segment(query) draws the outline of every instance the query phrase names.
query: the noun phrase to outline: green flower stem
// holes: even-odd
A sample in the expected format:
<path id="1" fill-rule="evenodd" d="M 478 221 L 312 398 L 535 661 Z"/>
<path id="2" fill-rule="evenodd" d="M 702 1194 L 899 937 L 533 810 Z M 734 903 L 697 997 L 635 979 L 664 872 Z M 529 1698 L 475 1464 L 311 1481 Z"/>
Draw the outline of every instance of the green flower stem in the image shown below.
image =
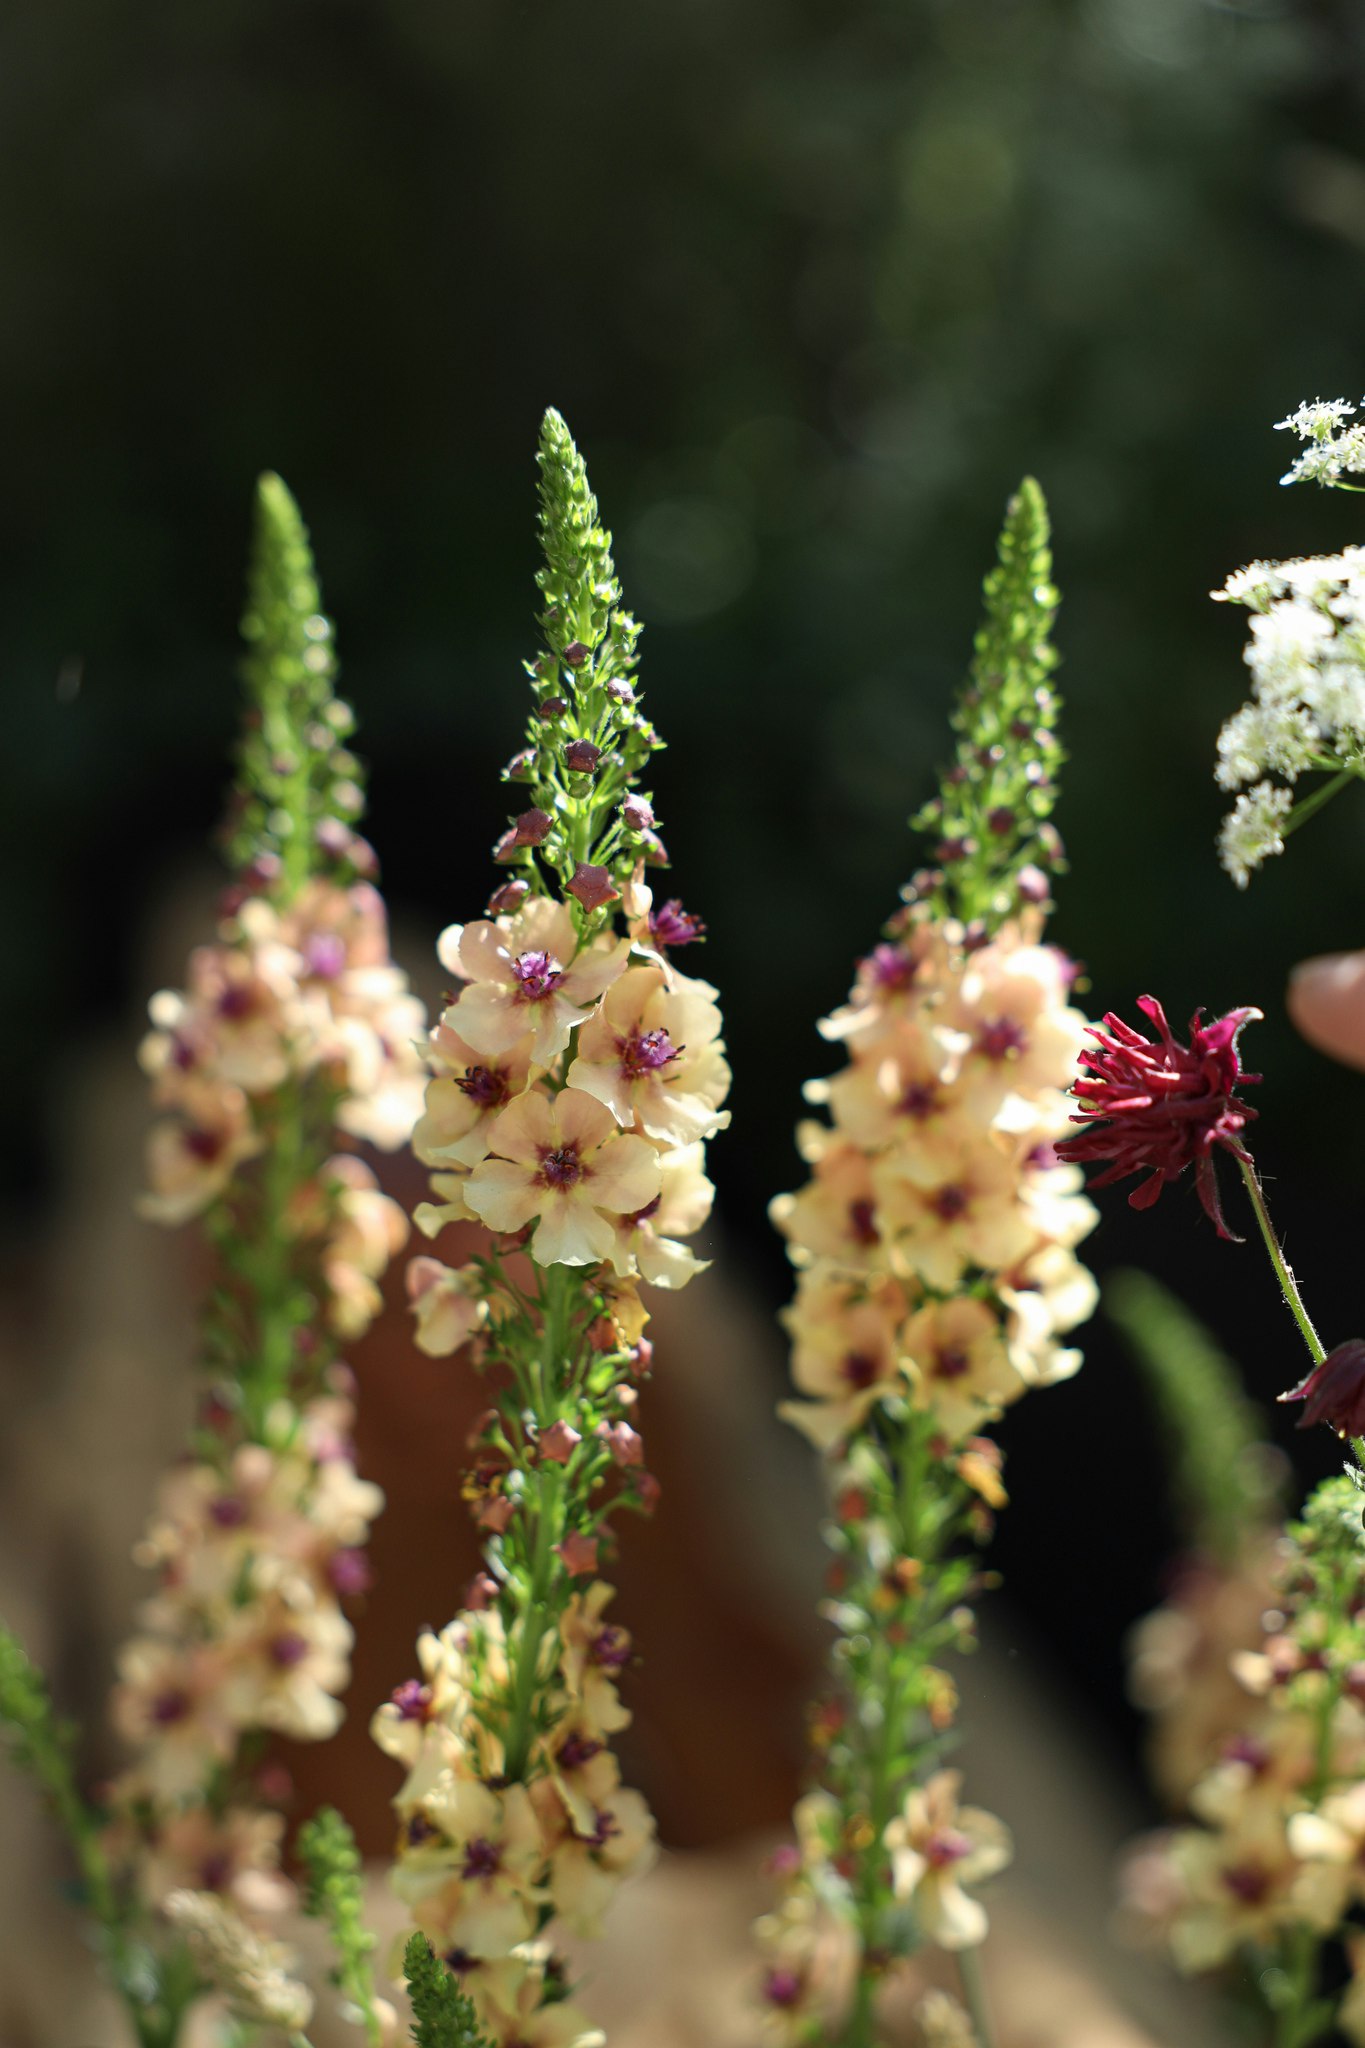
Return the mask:
<path id="1" fill-rule="evenodd" d="M 977 2048 L 995 2048 L 979 1951 L 973 1947 L 957 1951 L 956 1959 L 959 1978 L 964 1998 L 971 2020 Z"/>
<path id="2" fill-rule="evenodd" d="M 1281 837 L 1285 837 L 1312 817 L 1349 783 L 1360 778 L 1360 771 L 1353 766 L 1344 768 L 1331 775 L 1330 779 L 1312 794 L 1294 805 L 1281 827 Z"/>
<path id="3" fill-rule="evenodd" d="M 1285 1258 L 1270 1218 L 1261 1183 L 1253 1162 L 1248 1155 L 1238 1154 L 1238 1163 L 1262 1237 L 1284 1297 L 1315 1365 L 1324 1361 L 1325 1350 L 1308 1315 L 1292 1271 Z"/>
<path id="4" fill-rule="evenodd" d="M 521 1627 L 513 1653 L 515 1666 L 505 1744 L 505 1774 L 514 1782 L 524 1776 L 534 1735 L 534 1713 L 539 1687 L 540 1648 L 552 1618 L 550 1597 L 558 1566 L 556 1551 L 562 1521 L 564 1472 L 557 1465 L 541 1464 L 536 1471 L 536 1527 Z M 542 1342 L 530 1376 L 536 1424 L 543 1433 L 559 1418 L 572 1276 L 560 1267 L 547 1268 L 542 1285 Z"/>
<path id="5" fill-rule="evenodd" d="M 864 1756 L 868 1772 L 859 1791 L 871 1837 L 860 1856 L 855 1908 L 861 1954 L 854 2004 L 839 2048 L 876 2048 L 875 1996 L 886 1962 L 878 1938 L 886 1901 L 884 1833 L 895 1814 L 913 1768 L 911 1728 L 926 1702 L 925 1667 L 947 1598 L 932 1576 L 953 1519 L 950 1514 L 932 1512 L 936 1502 L 930 1483 L 929 1414 L 910 1414 L 899 1447 L 900 1474 L 894 1501 L 898 1553 L 921 1564 L 923 1575 L 917 1597 L 906 1606 L 901 1639 L 875 1634 L 873 1662 L 852 1686 L 855 1711 L 860 1700 L 874 1698 L 881 1707 L 880 1725 Z M 991 2048 L 984 2035 L 981 2048 Z"/>

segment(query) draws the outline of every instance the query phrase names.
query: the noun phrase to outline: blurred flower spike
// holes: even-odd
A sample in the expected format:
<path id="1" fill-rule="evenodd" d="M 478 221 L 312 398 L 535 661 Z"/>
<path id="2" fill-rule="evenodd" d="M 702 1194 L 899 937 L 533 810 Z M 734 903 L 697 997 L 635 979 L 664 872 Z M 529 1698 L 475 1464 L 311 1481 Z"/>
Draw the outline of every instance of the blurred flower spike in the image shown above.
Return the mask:
<path id="1" fill-rule="evenodd" d="M 1149 1039 L 1112 1012 L 1090 1030 L 1097 1047 L 1080 1054 L 1081 1073 L 1072 1090 L 1082 1109 L 1070 1119 L 1085 1128 L 1056 1146 L 1060 1157 L 1079 1164 L 1107 1163 L 1090 1185 L 1099 1187 L 1140 1172 L 1149 1176 L 1129 1197 L 1131 1207 L 1151 1208 L 1165 1187 L 1193 1165 L 1198 1198 L 1222 1237 L 1232 1238 L 1222 1213 L 1214 1164 L 1214 1150 L 1220 1146 L 1242 1162 L 1250 1162 L 1238 1135 L 1257 1112 L 1239 1099 L 1235 1089 L 1261 1079 L 1241 1069 L 1237 1040 L 1245 1025 L 1263 1014 L 1251 1006 L 1235 1010 L 1203 1026 L 1199 1010 L 1191 1020 L 1188 1046 L 1175 1039 L 1159 1001 L 1144 995 L 1137 1004 L 1157 1030 L 1157 1040 Z"/>

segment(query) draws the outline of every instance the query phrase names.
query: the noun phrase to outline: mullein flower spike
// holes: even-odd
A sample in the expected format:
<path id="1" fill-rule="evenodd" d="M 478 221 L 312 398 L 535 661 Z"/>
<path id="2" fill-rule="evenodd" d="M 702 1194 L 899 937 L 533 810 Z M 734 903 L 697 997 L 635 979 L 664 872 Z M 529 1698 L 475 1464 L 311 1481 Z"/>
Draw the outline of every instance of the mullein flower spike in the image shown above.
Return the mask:
<path id="1" fill-rule="evenodd" d="M 767 2032 L 782 2042 L 867 2048 L 875 2037 L 874 1997 L 890 1969 L 921 1942 L 964 1953 L 984 1939 L 987 1915 L 972 1889 L 1009 1860 L 1009 1835 L 998 1819 L 958 1802 L 959 1774 L 940 1767 L 957 1709 L 954 1683 L 937 1658 L 970 1642 L 977 1548 L 1004 1499 L 998 1447 L 982 1432 L 1028 1389 L 1067 1377 L 1081 1361 L 1062 1339 L 1093 1310 L 1096 1288 L 1072 1250 L 1096 1220 L 1074 1166 L 1059 1163 L 1054 1146 L 1067 1128 L 1066 1088 L 1086 1027 L 1070 1000 L 1071 964 L 1043 939 L 1042 817 L 1053 790 L 1033 769 L 1059 759 L 1047 632 L 1055 605 L 1041 492 L 1028 483 L 1010 507 L 971 678 L 956 717 L 960 748 L 939 800 L 916 822 L 949 834 L 858 973 L 849 1003 L 820 1028 L 849 1054 L 845 1070 L 806 1089 L 830 1117 L 798 1131 L 811 1179 L 771 1207 L 799 1276 L 787 1321 L 798 1399 L 781 1411 L 826 1454 L 832 1499 L 833 1690 L 812 1714 L 813 1785 L 796 1810 L 796 1842 L 774 1861 L 782 1897 L 757 1930 L 767 1963 L 761 1996 Z"/>
<path id="2" fill-rule="evenodd" d="M 342 1604 L 368 1585 L 365 1544 L 383 1495 L 356 1474 L 350 1447 L 353 1390 L 339 1347 L 362 1334 L 380 1308 L 379 1278 L 406 1238 L 406 1220 L 350 1146 L 356 1139 L 390 1149 L 406 1139 L 422 1103 L 418 1038 L 425 1014 L 389 957 L 384 905 L 372 883 L 373 855 L 354 827 L 362 800 L 359 765 L 342 743 L 354 720 L 333 692 L 334 660 L 299 512 L 278 477 L 261 479 L 246 620 L 248 720 L 226 839 L 235 868 L 215 940 L 192 953 L 186 989 L 155 995 L 141 1059 L 162 1119 L 151 1132 L 144 1214 L 167 1225 L 203 1218 L 219 1267 L 202 1326 L 204 1388 L 190 1452 L 163 1481 L 137 1556 L 159 1579 L 120 1658 L 111 1716 L 133 1759 L 111 1786 L 107 1850 L 119 1882 L 148 1909 L 166 1908 L 201 1958 L 248 1958 L 294 1892 L 279 1870 L 283 1823 L 273 1778 L 253 1763 L 266 1735 L 322 1740 L 340 1725 L 353 1633 Z M 266 1942 L 263 1983 L 285 1964 Z"/>
<path id="3" fill-rule="evenodd" d="M 618 1884 L 654 1857 L 654 1824 L 640 1795 L 623 1787 L 609 1739 L 630 1720 L 617 1686 L 632 1657 L 629 1633 L 608 1618 L 612 1516 L 621 1508 L 649 1514 L 658 1495 L 638 1428 L 638 1390 L 652 1363 L 640 1282 L 676 1289 L 703 1268 L 689 1244 L 711 1211 L 704 1142 L 726 1126 L 729 1080 L 715 990 L 676 963 L 705 929 L 675 898 L 656 908 L 644 874 L 667 859 L 640 773 L 661 743 L 637 706 L 636 641 L 582 461 L 562 420 L 549 412 L 541 433 L 542 649 L 528 667 L 534 701 L 525 744 L 505 773 L 529 799 L 493 850 L 507 873 L 480 918 L 444 932 L 438 954 L 456 986 L 430 1039 L 430 1082 L 413 1147 L 434 1172 L 416 1222 L 432 1238 L 454 1223 L 483 1225 L 483 1247 L 457 1269 L 432 1256 L 412 1260 L 408 1276 L 419 1347 L 437 1357 L 461 1351 L 494 1379 L 493 1403 L 475 1431 L 465 1493 L 485 1541 L 485 1561 L 453 1622 L 418 1642 L 419 1672 L 374 1717 L 374 1739 L 404 1767 L 395 1886 L 442 1966 L 458 1978 L 491 2040 L 505 2048 L 592 2048 L 604 2038 L 569 2001 L 555 1934 L 593 1935 Z"/>

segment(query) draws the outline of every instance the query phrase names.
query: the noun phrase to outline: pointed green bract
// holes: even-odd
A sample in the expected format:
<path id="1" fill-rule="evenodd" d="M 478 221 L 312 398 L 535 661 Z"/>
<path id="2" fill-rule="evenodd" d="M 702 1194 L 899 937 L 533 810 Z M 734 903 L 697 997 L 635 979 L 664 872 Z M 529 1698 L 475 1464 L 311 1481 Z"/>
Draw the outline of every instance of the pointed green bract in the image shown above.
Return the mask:
<path id="1" fill-rule="evenodd" d="M 241 629 L 248 651 L 242 667 L 250 711 L 239 751 L 235 800 L 227 835 L 229 857 L 238 869 L 255 867 L 272 894 L 287 902 L 316 870 L 334 874 L 346 861 L 349 824 L 364 808 L 359 762 L 343 744 L 355 727 L 351 708 L 334 695 L 336 668 L 332 622 L 324 615 L 307 532 L 293 497 L 279 476 L 267 472 L 258 482 L 246 601 Z M 327 827 L 338 836 L 329 846 Z"/>
<path id="2" fill-rule="evenodd" d="M 662 742 L 638 709 L 635 680 L 640 626 L 623 607 L 608 531 L 602 526 L 583 460 L 561 416 L 551 408 L 543 419 L 539 449 L 539 527 L 543 564 L 536 578 L 544 603 L 538 618 L 543 641 L 536 659 L 526 665 L 536 697 L 525 748 L 505 770 L 505 779 L 527 785 L 526 805 L 498 850 L 498 858 L 541 894 L 554 882 L 569 893 L 581 926 L 587 931 L 603 922 L 608 889 L 618 893 L 639 863 L 664 860 L 648 792 L 633 789 L 635 779 Z"/>
<path id="3" fill-rule="evenodd" d="M 1060 597 L 1051 580 L 1050 526 L 1044 494 L 1035 479 L 1026 476 L 1009 503 L 998 546 L 998 562 L 983 583 L 985 616 L 975 638 L 973 666 L 951 720 L 959 738 L 955 762 L 944 776 L 939 795 L 914 818 L 916 827 L 935 834 L 934 869 L 916 879 L 914 895 L 932 902 L 936 911 L 993 930 L 1026 903 L 1047 901 L 1047 876 L 1063 867 L 1060 839 L 1047 822 L 1056 800 L 1056 775 L 1064 757 L 1055 729 L 1061 700 L 1049 680 L 1058 659 L 1049 639 Z"/>
<path id="4" fill-rule="evenodd" d="M 300 1828 L 297 1846 L 308 1876 L 303 1911 L 327 1925 L 337 1958 L 330 1972 L 331 1980 L 359 2013 L 370 2048 L 380 2048 L 384 2031 L 377 2007 L 372 1967 L 369 1959 L 377 1941 L 364 1924 L 361 1861 L 351 1829 L 338 1810 L 326 1806 Z"/>
<path id="5" fill-rule="evenodd" d="M 1150 1386 L 1165 1429 L 1175 1492 L 1186 1539 L 1197 1552 L 1231 1571 L 1244 1555 L 1248 1538 L 1268 1526 L 1278 1512 L 1280 1487 L 1275 1458 L 1258 1412 L 1246 1396 L 1240 1374 L 1204 1324 L 1163 1284 L 1143 1271 L 1127 1270 L 1112 1274 L 1105 1286 L 1105 1308 L 1127 1341 Z"/>
<path id="6" fill-rule="evenodd" d="M 472 2004 L 442 1963 L 437 1960 L 426 1937 L 418 1932 L 409 1937 L 404 1956 L 404 1970 L 413 2010 L 412 2038 L 419 2048 L 492 2048 L 480 2026 Z"/>

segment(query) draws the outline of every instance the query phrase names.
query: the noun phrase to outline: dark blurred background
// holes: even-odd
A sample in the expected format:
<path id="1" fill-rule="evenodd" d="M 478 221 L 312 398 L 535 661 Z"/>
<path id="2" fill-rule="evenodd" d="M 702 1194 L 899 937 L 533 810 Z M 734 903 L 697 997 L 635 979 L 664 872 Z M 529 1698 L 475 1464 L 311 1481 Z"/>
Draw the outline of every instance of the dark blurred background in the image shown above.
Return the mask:
<path id="1" fill-rule="evenodd" d="M 1365 383 L 1365 19 L 1353 5 L 1137 0 L 601 0 L 556 7 L 513 0 L 215 0 L 201 7 L 67 0 L 0 19 L 0 637 L 7 722 L 0 907 L 11 1185 L 4 1254 L 21 1299 L 59 1183 L 81 1172 L 54 1142 L 64 1086 L 94 1043 L 137 1038 L 139 934 L 171 875 L 199 859 L 219 812 L 236 713 L 235 636 L 252 478 L 277 466 L 304 506 L 372 774 L 372 827 L 396 913 L 430 933 L 481 906 L 525 708 L 519 660 L 533 650 L 534 444 L 541 408 L 559 405 L 585 450 L 644 639 L 646 702 L 670 744 L 655 783 L 680 894 L 711 923 L 704 970 L 723 987 L 735 1068 L 734 1127 L 713 1155 L 734 1260 L 771 1308 L 789 1284 L 764 1204 L 799 1174 L 790 1136 L 803 1077 L 834 1064 L 814 1035 L 916 859 L 903 821 L 931 786 L 1005 498 L 1023 469 L 1038 473 L 1053 506 L 1069 766 L 1059 820 L 1072 860 L 1054 930 L 1086 964 L 1094 1011 L 1153 989 L 1173 1010 L 1261 1003 L 1249 1051 L 1266 1070 L 1259 1155 L 1294 1259 L 1328 1337 L 1356 1331 L 1365 1085 L 1298 1045 L 1281 1014 L 1286 970 L 1302 954 L 1365 942 L 1365 802 L 1345 798 L 1240 896 L 1215 864 L 1214 733 L 1243 696 L 1242 625 L 1205 594 L 1247 558 L 1335 547 L 1359 530 L 1350 498 L 1276 487 L 1291 451 L 1269 426 L 1306 396 L 1358 396 Z M 1003 1619 L 1084 1691 L 1130 1770 L 1118 1643 L 1156 1594 L 1168 1546 L 1158 1440 L 1130 1364 L 1101 1319 L 1079 1382 L 1025 1402 L 1006 1426 L 1015 1501 L 998 1541 Z M 1090 1255 L 1158 1270 L 1208 1317 L 1268 1398 L 1301 1368 L 1258 1252 L 1218 1243 L 1185 1190 L 1142 1219 L 1111 1196 Z M 1296 1447 L 1305 1478 L 1334 1462 L 1323 1432 Z"/>

